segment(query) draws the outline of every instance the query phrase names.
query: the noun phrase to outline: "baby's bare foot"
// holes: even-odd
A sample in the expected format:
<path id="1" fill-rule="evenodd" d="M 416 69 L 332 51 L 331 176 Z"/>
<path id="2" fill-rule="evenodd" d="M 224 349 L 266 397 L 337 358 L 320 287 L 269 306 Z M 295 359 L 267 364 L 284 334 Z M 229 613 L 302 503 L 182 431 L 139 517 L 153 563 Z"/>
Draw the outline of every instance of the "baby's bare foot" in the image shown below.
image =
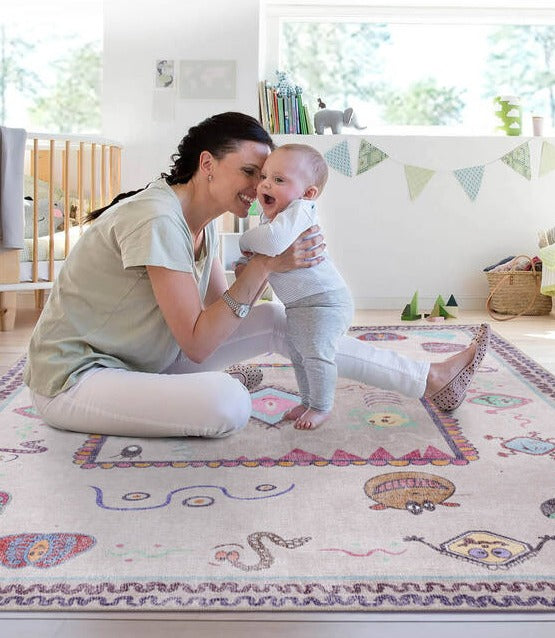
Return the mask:
<path id="1" fill-rule="evenodd" d="M 307 409 L 303 404 L 301 404 L 291 409 L 284 413 L 283 419 L 296 421 Z"/>
<path id="2" fill-rule="evenodd" d="M 306 430 L 315 429 L 325 422 L 329 417 L 331 413 L 316 410 L 309 408 L 301 415 L 297 419 L 294 425 L 295 429 L 301 429 Z"/>

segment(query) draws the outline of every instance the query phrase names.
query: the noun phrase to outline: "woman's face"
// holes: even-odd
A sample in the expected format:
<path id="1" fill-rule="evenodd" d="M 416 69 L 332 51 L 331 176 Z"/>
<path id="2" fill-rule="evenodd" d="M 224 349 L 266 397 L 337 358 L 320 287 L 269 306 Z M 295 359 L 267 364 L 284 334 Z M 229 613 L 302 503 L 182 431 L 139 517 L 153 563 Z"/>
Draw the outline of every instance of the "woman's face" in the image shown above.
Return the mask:
<path id="1" fill-rule="evenodd" d="M 256 190 L 260 177 L 260 173 L 266 159 L 270 152 L 270 148 L 263 143 L 248 141 L 243 141 L 235 151 L 228 153 L 220 159 L 215 161 L 211 186 L 214 197 L 223 211 L 229 211 L 239 217 L 246 217 L 250 206 L 256 197 Z"/>

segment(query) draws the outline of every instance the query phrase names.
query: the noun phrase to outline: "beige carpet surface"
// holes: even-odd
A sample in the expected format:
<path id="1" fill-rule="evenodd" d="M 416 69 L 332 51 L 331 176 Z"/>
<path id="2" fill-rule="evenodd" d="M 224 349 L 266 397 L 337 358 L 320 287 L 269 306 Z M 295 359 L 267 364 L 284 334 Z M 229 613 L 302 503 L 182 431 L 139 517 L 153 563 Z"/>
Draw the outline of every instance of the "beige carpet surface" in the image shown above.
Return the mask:
<path id="1" fill-rule="evenodd" d="M 258 359 L 264 370 L 263 385 L 252 393 L 253 415 L 245 431 L 226 439 L 142 439 L 59 432 L 44 424 L 31 406 L 28 391 L 21 383 L 22 361 L 0 380 L 0 610 L 331 610 L 422 611 L 426 610 L 553 611 L 555 604 L 555 378 L 494 333 L 491 347 L 461 408 L 444 415 L 427 402 L 339 379 L 333 417 L 316 431 L 298 431 L 280 417 L 298 400 L 293 370 L 285 362 L 270 355 Z M 357 327 L 351 333 L 372 347 L 396 349 L 415 357 L 438 361 L 467 346 L 477 326 L 440 325 Z"/>

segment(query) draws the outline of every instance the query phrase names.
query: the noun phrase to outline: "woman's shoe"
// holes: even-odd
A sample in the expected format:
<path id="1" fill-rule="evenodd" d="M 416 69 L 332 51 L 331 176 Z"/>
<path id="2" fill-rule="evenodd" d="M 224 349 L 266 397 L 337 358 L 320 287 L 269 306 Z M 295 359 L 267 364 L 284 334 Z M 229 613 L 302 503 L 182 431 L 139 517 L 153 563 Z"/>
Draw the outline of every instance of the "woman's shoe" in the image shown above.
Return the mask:
<path id="1" fill-rule="evenodd" d="M 477 334 L 473 341 L 476 347 L 473 360 L 466 366 L 448 383 L 439 390 L 428 397 L 438 408 L 444 411 L 451 411 L 459 407 L 463 401 L 474 375 L 483 359 L 487 350 L 490 338 L 491 330 L 489 324 L 481 324 Z"/>
<path id="2" fill-rule="evenodd" d="M 261 384 L 263 377 L 263 373 L 260 367 L 254 365 L 244 364 L 234 364 L 225 370 L 225 372 L 238 379 L 250 392 Z"/>

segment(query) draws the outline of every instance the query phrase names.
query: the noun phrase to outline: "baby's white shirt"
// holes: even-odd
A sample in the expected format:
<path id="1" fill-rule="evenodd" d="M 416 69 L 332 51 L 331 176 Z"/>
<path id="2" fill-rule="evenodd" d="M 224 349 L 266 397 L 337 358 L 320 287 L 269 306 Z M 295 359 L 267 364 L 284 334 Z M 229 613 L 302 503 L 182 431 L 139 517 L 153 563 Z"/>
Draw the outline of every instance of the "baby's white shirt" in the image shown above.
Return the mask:
<path id="1" fill-rule="evenodd" d="M 280 254 L 290 246 L 303 231 L 318 223 L 317 207 L 313 200 L 297 199 L 271 221 L 262 212 L 259 225 L 244 232 L 240 239 L 240 249 L 244 252 L 250 252 L 274 256 Z M 269 278 L 269 283 L 279 299 L 286 305 L 312 295 L 335 290 L 346 287 L 346 283 L 325 251 L 323 252 L 324 260 L 320 263 L 309 268 L 301 268 L 284 273 L 272 273 Z"/>

